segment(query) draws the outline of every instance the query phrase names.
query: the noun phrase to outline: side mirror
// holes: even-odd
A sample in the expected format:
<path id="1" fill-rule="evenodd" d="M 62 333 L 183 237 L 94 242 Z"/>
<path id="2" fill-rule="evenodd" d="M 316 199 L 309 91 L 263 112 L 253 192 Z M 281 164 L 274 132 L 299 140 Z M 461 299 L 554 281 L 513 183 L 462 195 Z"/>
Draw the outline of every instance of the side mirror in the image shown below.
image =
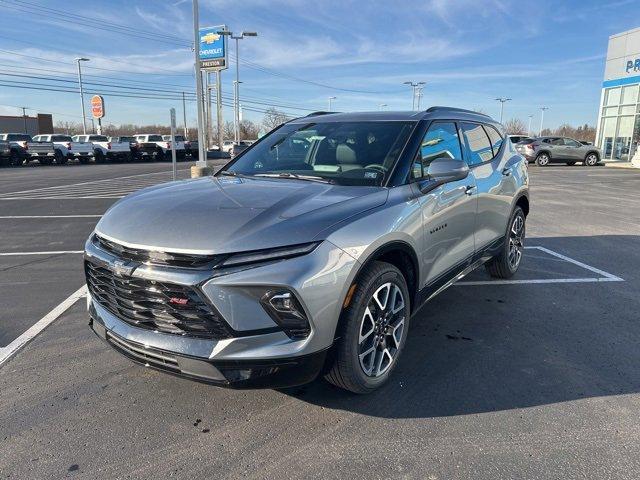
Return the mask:
<path id="1" fill-rule="evenodd" d="M 445 183 L 465 179 L 469 173 L 469 169 L 466 163 L 462 160 L 447 158 L 439 158 L 432 161 L 429 166 L 427 172 L 428 176 L 437 181 Z"/>

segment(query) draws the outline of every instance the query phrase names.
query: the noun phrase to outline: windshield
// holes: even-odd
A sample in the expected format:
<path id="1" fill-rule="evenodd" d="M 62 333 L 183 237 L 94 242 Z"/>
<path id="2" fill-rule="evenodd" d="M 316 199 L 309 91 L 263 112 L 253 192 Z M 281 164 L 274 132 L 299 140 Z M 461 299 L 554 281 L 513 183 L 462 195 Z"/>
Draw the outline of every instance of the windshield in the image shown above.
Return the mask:
<path id="1" fill-rule="evenodd" d="M 344 185 L 381 185 L 389 174 L 407 141 L 415 122 L 386 121 L 388 122 L 331 122 L 302 125 L 298 124 L 287 124 L 262 140 L 237 159 L 226 171 L 244 175 L 267 175 L 271 176 L 316 178 Z"/>

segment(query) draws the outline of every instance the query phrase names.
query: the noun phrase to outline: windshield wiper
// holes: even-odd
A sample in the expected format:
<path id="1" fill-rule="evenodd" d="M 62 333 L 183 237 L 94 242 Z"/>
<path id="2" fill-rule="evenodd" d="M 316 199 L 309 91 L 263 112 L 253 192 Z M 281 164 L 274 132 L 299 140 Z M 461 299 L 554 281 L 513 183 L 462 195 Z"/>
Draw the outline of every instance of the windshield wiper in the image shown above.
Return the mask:
<path id="1" fill-rule="evenodd" d="M 234 171 L 226 170 L 222 170 L 217 173 L 219 174 L 228 176 L 239 177 L 248 177 L 252 175 L 250 175 L 238 173 Z"/>
<path id="2" fill-rule="evenodd" d="M 330 184 L 335 183 L 329 179 L 323 178 L 325 177 L 315 176 L 301 175 L 293 173 L 287 172 L 281 172 L 279 173 L 261 173 L 253 175 L 256 177 L 281 178 L 293 178 L 299 180 L 317 182 Z"/>

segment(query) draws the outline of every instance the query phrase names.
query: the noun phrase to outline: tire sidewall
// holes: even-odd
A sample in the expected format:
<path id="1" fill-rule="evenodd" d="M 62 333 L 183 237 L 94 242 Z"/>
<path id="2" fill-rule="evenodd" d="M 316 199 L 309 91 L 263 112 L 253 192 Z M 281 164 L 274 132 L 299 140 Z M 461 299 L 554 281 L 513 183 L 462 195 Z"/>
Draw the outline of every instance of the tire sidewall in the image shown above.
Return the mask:
<path id="1" fill-rule="evenodd" d="M 539 155 L 538 156 L 535 163 L 539 166 L 547 166 L 550 162 L 550 158 L 548 154 L 544 153 Z"/>
<path id="2" fill-rule="evenodd" d="M 509 260 L 509 240 L 510 236 L 511 228 L 515 219 L 517 215 L 521 215 L 523 220 L 523 245 L 526 238 L 526 217 L 521 207 L 517 206 L 513 211 L 508 224 L 505 241 L 505 247 L 504 252 L 506 265 L 509 270 L 512 274 L 515 274 L 519 268 L 521 261 L 515 269 L 510 265 Z"/>
<path id="3" fill-rule="evenodd" d="M 587 166 L 595 166 L 598 162 L 599 160 L 597 155 L 593 153 L 589 153 L 585 158 L 584 164 Z M 592 159 L 592 158 L 596 159 L 591 163 L 590 164 L 590 159 Z"/>
<path id="4" fill-rule="evenodd" d="M 411 307 L 409 294 L 405 279 L 399 270 L 389 264 L 384 272 L 367 285 L 363 285 L 363 290 L 356 292 L 352 305 L 345 320 L 349 323 L 346 331 L 344 340 L 349 353 L 348 358 L 355 373 L 358 384 L 366 390 L 373 390 L 378 388 L 387 381 L 395 369 L 405 346 L 409 327 Z M 376 289 L 388 282 L 392 282 L 400 288 L 405 300 L 405 324 L 399 348 L 389 369 L 382 375 L 378 377 L 367 376 L 360 365 L 359 356 L 359 338 L 361 323 L 369 300 L 372 296 Z"/>

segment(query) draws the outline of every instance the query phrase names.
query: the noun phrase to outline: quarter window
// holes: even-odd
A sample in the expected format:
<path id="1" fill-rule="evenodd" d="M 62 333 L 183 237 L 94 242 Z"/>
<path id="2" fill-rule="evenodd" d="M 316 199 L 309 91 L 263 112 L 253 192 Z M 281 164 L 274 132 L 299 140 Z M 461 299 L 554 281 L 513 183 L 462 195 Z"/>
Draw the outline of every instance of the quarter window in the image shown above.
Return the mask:
<path id="1" fill-rule="evenodd" d="M 485 131 L 481 125 L 468 123 L 461 123 L 461 128 L 465 139 L 466 159 L 468 165 L 471 166 L 476 165 L 491 160 L 493 156 L 491 144 Z"/>
<path id="2" fill-rule="evenodd" d="M 496 156 L 501 147 L 503 142 L 503 138 L 497 130 L 493 127 L 489 125 L 485 125 L 485 130 L 489 137 L 492 146 L 493 152 L 493 157 Z"/>
<path id="3" fill-rule="evenodd" d="M 451 122 L 434 122 L 430 126 L 421 143 L 420 149 L 412 170 L 412 178 L 417 179 L 425 176 L 430 163 L 437 158 L 462 159 L 462 154 L 458 132 L 455 123 Z"/>

